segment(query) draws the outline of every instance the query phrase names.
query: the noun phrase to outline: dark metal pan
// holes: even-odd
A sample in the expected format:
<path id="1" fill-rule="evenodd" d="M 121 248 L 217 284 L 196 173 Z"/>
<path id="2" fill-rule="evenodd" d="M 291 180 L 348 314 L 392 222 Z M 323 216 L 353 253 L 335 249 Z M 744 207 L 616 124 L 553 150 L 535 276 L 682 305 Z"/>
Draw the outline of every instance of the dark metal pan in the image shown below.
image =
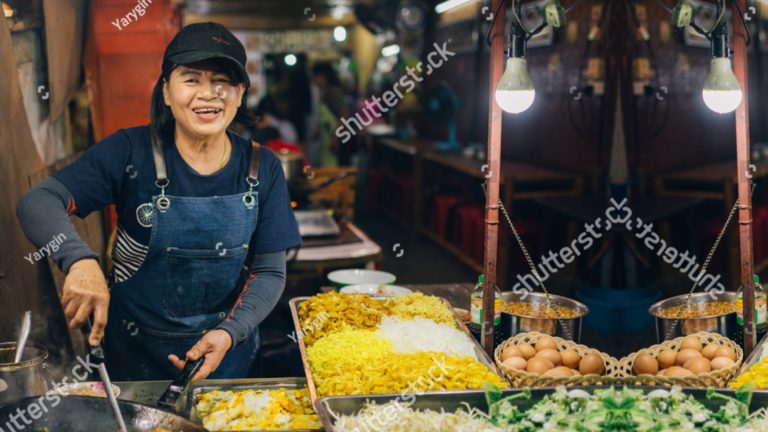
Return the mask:
<path id="1" fill-rule="evenodd" d="M 50 395 L 24 398 L 0 407 L 0 430 L 43 432 L 113 432 L 118 430 L 118 425 L 113 416 L 107 399 L 81 396 L 54 396 Z M 203 427 L 193 423 L 175 414 L 142 404 L 120 400 L 119 405 L 129 432 L 203 432 L 208 431 Z"/>

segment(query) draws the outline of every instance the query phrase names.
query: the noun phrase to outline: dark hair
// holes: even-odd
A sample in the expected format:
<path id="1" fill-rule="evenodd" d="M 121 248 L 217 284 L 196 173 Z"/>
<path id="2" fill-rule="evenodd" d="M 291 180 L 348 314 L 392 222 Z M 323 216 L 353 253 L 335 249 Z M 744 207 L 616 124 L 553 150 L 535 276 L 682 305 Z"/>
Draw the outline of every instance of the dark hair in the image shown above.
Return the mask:
<path id="1" fill-rule="evenodd" d="M 170 80 L 170 76 L 173 70 L 181 65 L 174 64 L 166 70 L 162 71 L 155 85 L 152 93 L 150 111 L 150 126 L 152 130 L 163 142 L 172 143 L 174 139 L 175 120 L 169 107 L 165 104 L 163 94 L 163 87 L 164 83 Z M 221 59 L 212 59 L 197 63 L 200 64 L 213 65 L 214 69 L 227 75 L 231 82 L 236 86 L 244 82 L 234 67 L 229 61 Z M 233 121 L 247 127 L 251 127 L 256 123 L 257 117 L 249 111 L 246 105 L 247 91 L 243 93 L 241 104 L 237 111 Z"/>
<path id="2" fill-rule="evenodd" d="M 338 86 L 341 84 L 337 73 L 332 64 L 328 62 L 320 62 L 313 65 L 312 72 L 313 76 L 316 75 L 324 76 L 328 84 L 334 86 Z"/>

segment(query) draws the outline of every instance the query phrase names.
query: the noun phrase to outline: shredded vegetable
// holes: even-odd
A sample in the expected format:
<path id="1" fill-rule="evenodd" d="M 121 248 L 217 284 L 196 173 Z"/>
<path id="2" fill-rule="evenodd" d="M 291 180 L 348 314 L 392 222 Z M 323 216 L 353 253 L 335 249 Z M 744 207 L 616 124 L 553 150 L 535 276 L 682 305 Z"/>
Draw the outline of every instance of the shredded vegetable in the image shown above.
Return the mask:
<path id="1" fill-rule="evenodd" d="M 313 346 L 308 347 L 307 352 L 309 362 L 311 369 L 320 371 L 331 369 L 350 367 L 355 367 L 359 363 L 368 363 L 375 362 L 388 355 L 393 354 L 393 348 L 390 341 L 369 330 L 344 330 L 319 339 Z"/>
<path id="2" fill-rule="evenodd" d="M 364 360 L 354 357 L 337 364 L 323 363 L 324 367 L 311 367 L 317 386 L 319 396 L 340 395 L 395 393 L 411 393 L 448 390 L 482 389 L 487 382 L 497 386 L 506 387 L 506 382 L 481 363 L 468 357 L 453 357 L 440 353 L 423 353 L 400 354 L 394 353 L 381 357 L 374 361 Z M 318 364 L 311 357 L 310 364 Z"/>
<path id="3" fill-rule="evenodd" d="M 402 319 L 384 316 L 380 323 L 376 334 L 390 341 L 396 352 L 401 353 L 430 352 L 439 352 L 458 357 L 469 357 L 477 360 L 475 345 L 466 333 L 444 323 L 437 323 L 431 320 L 418 317 L 412 320 L 403 320 Z"/>
<path id="4" fill-rule="evenodd" d="M 428 410 L 420 411 L 412 409 L 409 404 L 401 401 L 391 401 L 381 405 L 369 402 L 358 414 L 346 416 L 337 416 L 333 429 L 338 432 L 453 432 L 457 431 L 466 432 L 491 432 L 499 429 L 491 429 L 487 423 L 481 419 L 474 418 L 472 414 L 464 410 L 457 410 L 453 413 L 439 412 Z"/>

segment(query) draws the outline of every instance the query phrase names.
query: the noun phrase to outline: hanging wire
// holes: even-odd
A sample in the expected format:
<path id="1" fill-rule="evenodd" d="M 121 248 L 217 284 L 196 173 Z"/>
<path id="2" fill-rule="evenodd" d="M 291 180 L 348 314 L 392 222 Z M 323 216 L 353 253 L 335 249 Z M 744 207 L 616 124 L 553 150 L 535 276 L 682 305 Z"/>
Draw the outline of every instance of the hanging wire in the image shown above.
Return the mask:
<path id="1" fill-rule="evenodd" d="M 486 40 L 488 47 L 492 46 L 491 36 L 491 32 L 492 32 L 497 18 L 500 11 L 505 4 L 507 0 L 502 0 L 497 7 L 495 12 L 494 12 L 490 26 L 486 35 Z M 501 32 L 504 33 L 504 30 Z"/>
<path id="2" fill-rule="evenodd" d="M 656 0 L 658 4 L 668 12 L 671 14 L 674 12 L 672 8 L 668 7 L 662 0 Z"/>
<path id="3" fill-rule="evenodd" d="M 734 0 L 733 3 L 736 7 L 739 14 L 740 19 L 744 27 L 745 33 L 747 37 L 746 44 L 746 46 L 749 46 L 751 41 L 751 36 L 749 28 L 744 18 L 744 13 L 740 6 L 738 1 Z"/>

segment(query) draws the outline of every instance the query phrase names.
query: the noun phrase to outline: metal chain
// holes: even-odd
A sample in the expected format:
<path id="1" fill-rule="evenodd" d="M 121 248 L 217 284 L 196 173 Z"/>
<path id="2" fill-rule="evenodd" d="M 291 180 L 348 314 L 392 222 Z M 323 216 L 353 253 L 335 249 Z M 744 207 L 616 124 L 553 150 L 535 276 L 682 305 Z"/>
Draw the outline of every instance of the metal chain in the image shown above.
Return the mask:
<path id="1" fill-rule="evenodd" d="M 559 324 L 567 340 L 573 340 L 572 335 L 560 318 L 559 315 L 558 309 L 553 307 L 551 300 L 550 295 L 536 269 L 534 263 L 512 221 L 504 205 L 500 199 L 498 202 L 500 209 L 506 220 L 527 262 L 530 267 L 532 272 L 545 294 L 547 306 L 556 316 L 555 318 Z M 483 184 L 484 193 L 486 193 L 486 186 Z"/>
<path id="2" fill-rule="evenodd" d="M 683 312 L 691 310 L 691 297 L 697 288 L 699 280 L 703 277 L 715 252 L 726 232 L 729 225 L 739 206 L 739 199 L 737 198 L 725 222 L 706 258 L 702 266 L 699 276 L 694 282 L 692 287 L 686 298 L 685 304 L 685 308 L 681 308 L 679 312 L 665 336 L 665 340 L 669 340 L 682 317 Z M 756 184 L 757 183 L 753 183 L 750 193 L 753 194 Z"/>

